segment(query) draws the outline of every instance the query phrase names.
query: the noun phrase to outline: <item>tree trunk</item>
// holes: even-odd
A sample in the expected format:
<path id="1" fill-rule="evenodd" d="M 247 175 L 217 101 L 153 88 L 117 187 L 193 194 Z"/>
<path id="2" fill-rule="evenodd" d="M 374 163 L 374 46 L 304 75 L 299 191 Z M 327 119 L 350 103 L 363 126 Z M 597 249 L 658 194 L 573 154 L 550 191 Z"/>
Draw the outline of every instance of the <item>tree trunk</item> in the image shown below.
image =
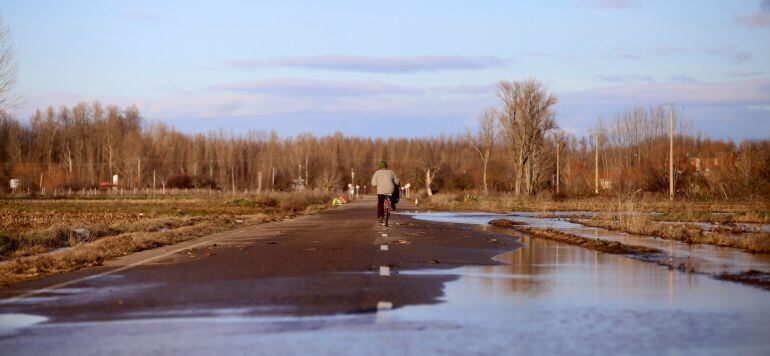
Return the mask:
<path id="1" fill-rule="evenodd" d="M 488 196 L 488 192 L 487 173 L 487 168 L 488 166 L 489 158 L 488 156 L 484 159 L 483 166 L 483 193 Z"/>
<path id="2" fill-rule="evenodd" d="M 514 192 L 515 196 L 520 197 L 522 192 L 521 189 L 522 183 L 525 179 L 525 169 L 526 161 L 520 155 L 515 166 L 515 171 L 516 178 L 514 184 Z"/>
<path id="3" fill-rule="evenodd" d="M 425 180 L 427 195 L 429 196 L 433 196 L 431 185 L 434 178 L 435 174 L 431 169 L 427 169 L 426 171 Z"/>

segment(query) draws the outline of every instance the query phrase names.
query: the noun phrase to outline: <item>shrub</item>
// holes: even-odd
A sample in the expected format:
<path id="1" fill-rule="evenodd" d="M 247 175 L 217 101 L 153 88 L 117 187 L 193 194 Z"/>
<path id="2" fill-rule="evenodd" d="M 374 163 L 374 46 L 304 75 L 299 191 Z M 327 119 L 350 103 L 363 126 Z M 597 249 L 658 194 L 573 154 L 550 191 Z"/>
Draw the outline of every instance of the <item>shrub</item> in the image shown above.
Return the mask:
<path id="1" fill-rule="evenodd" d="M 0 232 L 0 256 L 4 256 L 8 255 L 14 251 L 18 248 L 18 240 L 13 238 L 13 237 L 6 233 Z"/>
<path id="2" fill-rule="evenodd" d="M 182 189 L 187 188 L 192 188 L 193 186 L 191 177 L 185 174 L 180 174 L 176 175 L 172 175 L 167 179 L 166 183 L 169 188 L 178 188 Z"/>

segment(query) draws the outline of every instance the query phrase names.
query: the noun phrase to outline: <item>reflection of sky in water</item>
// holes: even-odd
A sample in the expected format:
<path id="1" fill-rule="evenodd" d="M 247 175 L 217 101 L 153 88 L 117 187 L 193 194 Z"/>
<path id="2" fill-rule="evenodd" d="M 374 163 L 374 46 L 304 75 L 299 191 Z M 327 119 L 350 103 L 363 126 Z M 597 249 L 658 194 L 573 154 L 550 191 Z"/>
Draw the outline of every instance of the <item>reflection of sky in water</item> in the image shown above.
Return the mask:
<path id="1" fill-rule="evenodd" d="M 540 218 L 534 217 L 538 213 L 516 213 L 512 214 L 468 213 L 439 213 L 417 214 L 413 215 L 416 219 L 441 222 L 448 222 L 472 224 L 487 226 L 489 221 L 500 218 L 504 218 L 525 223 L 530 228 L 544 228 L 557 230 L 587 238 L 598 238 L 620 242 L 628 244 L 655 248 L 665 251 L 670 257 L 689 257 L 694 261 L 693 265 L 698 271 L 708 273 L 739 272 L 752 269 L 770 273 L 770 254 L 750 254 L 734 248 L 727 248 L 703 244 L 688 244 L 676 241 L 653 237 L 636 235 L 610 231 L 605 229 L 584 226 L 560 219 L 554 218 Z M 555 212 L 560 216 L 575 215 L 583 215 L 585 212 Z"/>

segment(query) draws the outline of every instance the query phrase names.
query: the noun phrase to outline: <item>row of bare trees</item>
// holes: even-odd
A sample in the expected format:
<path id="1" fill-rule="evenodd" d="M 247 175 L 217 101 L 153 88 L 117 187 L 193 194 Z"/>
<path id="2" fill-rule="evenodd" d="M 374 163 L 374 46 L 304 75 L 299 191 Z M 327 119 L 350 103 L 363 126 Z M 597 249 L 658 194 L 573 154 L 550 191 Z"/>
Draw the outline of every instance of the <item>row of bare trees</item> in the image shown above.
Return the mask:
<path id="1" fill-rule="evenodd" d="M 19 179 L 23 187 L 35 191 L 42 188 L 76 190 L 98 186 L 102 182 L 110 182 L 113 175 L 120 176 L 120 186 L 128 188 L 191 187 L 227 190 L 280 190 L 312 188 L 328 191 L 342 189 L 351 182 L 364 188 L 378 161 L 384 159 L 389 161 L 406 183 L 421 188 L 429 195 L 436 191 L 509 191 L 522 197 L 557 192 L 566 197 L 638 191 L 662 194 L 668 189 L 668 109 L 635 109 L 598 121 L 591 135 L 579 137 L 558 130 L 553 109 L 557 99 L 535 80 L 502 82 L 499 86 L 500 105 L 480 113 L 478 128 L 463 135 L 415 139 L 350 137 L 339 134 L 321 137 L 305 134 L 283 139 L 274 133 L 255 131 L 237 135 L 220 132 L 185 134 L 160 123 L 144 123 L 136 107 L 103 106 L 98 102 L 38 110 L 25 125 L 5 113 L 0 115 L 0 175 L 3 191 L 9 191 L 8 179 Z M 678 118 L 674 141 L 675 186 L 677 196 L 728 198 L 768 197 L 770 192 L 770 141 L 733 142 L 703 138 L 692 130 L 685 121 Z"/>

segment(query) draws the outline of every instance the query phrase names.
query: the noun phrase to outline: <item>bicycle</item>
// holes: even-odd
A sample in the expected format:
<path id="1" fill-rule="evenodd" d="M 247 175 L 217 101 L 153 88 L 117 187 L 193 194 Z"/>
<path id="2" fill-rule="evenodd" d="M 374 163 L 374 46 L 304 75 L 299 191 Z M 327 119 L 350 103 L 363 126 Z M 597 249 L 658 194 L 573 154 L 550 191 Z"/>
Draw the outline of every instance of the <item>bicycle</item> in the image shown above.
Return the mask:
<path id="1" fill-rule="evenodd" d="M 388 224 L 391 210 L 391 194 L 386 194 L 383 203 L 383 226 L 388 228 Z"/>

